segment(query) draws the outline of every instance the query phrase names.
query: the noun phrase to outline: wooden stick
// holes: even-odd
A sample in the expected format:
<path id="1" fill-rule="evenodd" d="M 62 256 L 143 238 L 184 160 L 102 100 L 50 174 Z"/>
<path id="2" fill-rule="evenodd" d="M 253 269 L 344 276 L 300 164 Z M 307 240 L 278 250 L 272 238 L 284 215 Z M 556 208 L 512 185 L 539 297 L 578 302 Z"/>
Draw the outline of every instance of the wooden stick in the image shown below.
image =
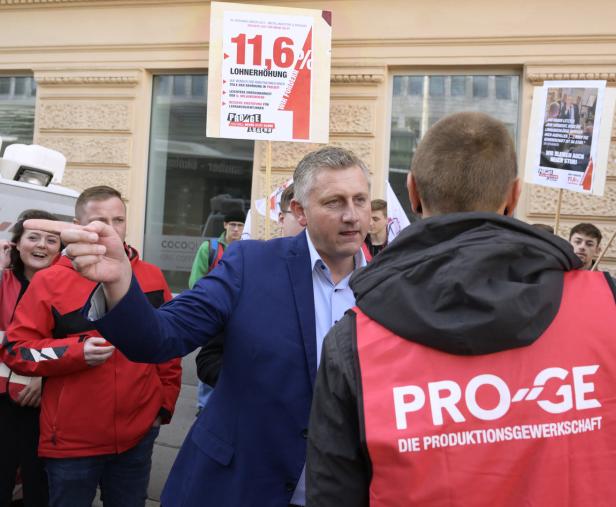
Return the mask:
<path id="1" fill-rule="evenodd" d="M 560 221 L 561 207 L 563 195 L 563 191 L 562 187 L 559 191 L 557 205 L 555 218 L 554 233 L 554 234 L 558 236 L 559 234 L 558 230 L 559 228 Z"/>
<path id="2" fill-rule="evenodd" d="M 271 176 L 272 154 L 272 142 L 267 140 L 266 161 L 265 186 L 265 240 L 269 240 L 271 236 L 271 228 L 270 209 L 269 196 L 271 192 Z"/>
<path id="3" fill-rule="evenodd" d="M 612 235 L 605 248 L 596 260 L 593 265 L 591 269 L 591 271 L 595 271 L 597 268 L 600 262 L 610 247 L 613 241 L 616 236 L 616 230 Z"/>

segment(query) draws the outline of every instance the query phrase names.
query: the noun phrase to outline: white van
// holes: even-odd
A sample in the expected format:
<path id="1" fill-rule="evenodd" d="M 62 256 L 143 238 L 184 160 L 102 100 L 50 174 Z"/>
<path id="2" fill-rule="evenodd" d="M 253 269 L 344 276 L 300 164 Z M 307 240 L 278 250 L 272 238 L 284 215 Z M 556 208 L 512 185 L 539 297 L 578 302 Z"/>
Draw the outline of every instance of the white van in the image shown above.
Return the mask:
<path id="1" fill-rule="evenodd" d="M 61 220 L 69 222 L 73 220 L 75 203 L 79 193 L 71 189 L 59 185 L 62 179 L 67 159 L 59 152 L 37 145 L 12 144 L 6 148 L 4 155 L 0 160 L 0 239 L 11 239 L 11 228 L 25 210 L 32 209 L 40 209 L 54 214 Z"/>

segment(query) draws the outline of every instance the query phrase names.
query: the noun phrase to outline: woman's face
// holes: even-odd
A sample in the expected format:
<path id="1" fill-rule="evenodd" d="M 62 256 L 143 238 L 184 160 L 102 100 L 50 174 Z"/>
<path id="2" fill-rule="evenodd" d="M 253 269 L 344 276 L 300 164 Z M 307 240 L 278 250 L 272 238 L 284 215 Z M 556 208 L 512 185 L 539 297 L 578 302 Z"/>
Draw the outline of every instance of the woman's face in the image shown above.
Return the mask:
<path id="1" fill-rule="evenodd" d="M 57 235 L 38 230 L 26 230 L 16 244 L 15 248 L 19 251 L 20 257 L 24 265 L 24 274 L 28 280 L 39 270 L 48 267 L 60 250 L 61 244 L 59 236 Z"/>

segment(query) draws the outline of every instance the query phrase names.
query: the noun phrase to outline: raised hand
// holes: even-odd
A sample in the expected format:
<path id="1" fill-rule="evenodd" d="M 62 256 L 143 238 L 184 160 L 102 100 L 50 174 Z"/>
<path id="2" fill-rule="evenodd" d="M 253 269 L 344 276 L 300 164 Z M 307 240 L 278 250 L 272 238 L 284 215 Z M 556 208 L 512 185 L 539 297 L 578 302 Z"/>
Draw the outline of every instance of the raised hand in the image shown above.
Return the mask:
<path id="1" fill-rule="evenodd" d="M 10 251 L 15 245 L 11 242 L 7 240 L 0 240 L 0 271 L 9 267 L 10 263 Z"/>
<path id="2" fill-rule="evenodd" d="M 90 280 L 103 283 L 108 306 L 113 307 L 126 293 L 130 285 L 132 273 L 130 263 L 124 249 L 123 242 L 112 227 L 101 222 L 95 221 L 85 226 L 63 222 L 37 219 L 24 221 L 24 227 L 59 234 L 66 247 L 66 254 L 77 271 Z"/>

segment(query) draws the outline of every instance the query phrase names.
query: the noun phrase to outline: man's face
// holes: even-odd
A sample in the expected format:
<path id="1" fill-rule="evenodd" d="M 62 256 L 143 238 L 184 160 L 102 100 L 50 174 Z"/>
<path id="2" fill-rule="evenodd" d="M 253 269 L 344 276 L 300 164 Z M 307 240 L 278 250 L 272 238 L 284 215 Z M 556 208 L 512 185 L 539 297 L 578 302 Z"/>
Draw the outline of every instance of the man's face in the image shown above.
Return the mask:
<path id="1" fill-rule="evenodd" d="M 344 169 L 322 169 L 316 176 L 304 207 L 294 200 L 294 208 L 299 224 L 307 227 L 311 239 L 315 247 L 325 262 L 340 260 L 346 257 L 351 257 L 360 249 L 368 230 L 371 210 L 369 195 L 369 183 L 363 171 L 357 165 Z"/>
<path id="2" fill-rule="evenodd" d="M 298 221 L 294 214 L 288 209 L 286 210 L 282 210 L 279 214 L 279 222 L 282 227 L 282 236 L 285 237 L 295 236 L 304 230 L 304 228 Z"/>
<path id="3" fill-rule="evenodd" d="M 85 203 L 77 213 L 76 222 L 82 225 L 86 225 L 94 221 L 100 221 L 105 223 L 113 228 L 124 243 L 126 235 L 126 209 L 123 201 L 115 196 L 105 200 L 91 200 Z"/>
<path id="4" fill-rule="evenodd" d="M 577 255 L 584 264 L 584 269 L 590 269 L 594 260 L 597 258 L 600 252 L 600 248 L 597 239 L 581 233 L 576 233 L 571 236 L 570 241 L 574 249 L 575 254 Z"/>
<path id="5" fill-rule="evenodd" d="M 234 242 L 232 241 L 240 240 L 243 232 L 244 227 L 244 223 L 235 221 L 231 221 L 229 222 L 224 222 L 223 226 L 226 232 L 225 239 L 228 244 Z"/>
<path id="6" fill-rule="evenodd" d="M 387 225 L 387 218 L 382 210 L 371 211 L 370 227 L 368 232 L 373 235 L 378 235 L 382 233 L 386 229 Z"/>
<path id="7" fill-rule="evenodd" d="M 566 99 L 566 103 L 567 107 L 570 107 L 572 105 L 573 101 L 573 97 L 571 96 L 567 96 Z"/>

